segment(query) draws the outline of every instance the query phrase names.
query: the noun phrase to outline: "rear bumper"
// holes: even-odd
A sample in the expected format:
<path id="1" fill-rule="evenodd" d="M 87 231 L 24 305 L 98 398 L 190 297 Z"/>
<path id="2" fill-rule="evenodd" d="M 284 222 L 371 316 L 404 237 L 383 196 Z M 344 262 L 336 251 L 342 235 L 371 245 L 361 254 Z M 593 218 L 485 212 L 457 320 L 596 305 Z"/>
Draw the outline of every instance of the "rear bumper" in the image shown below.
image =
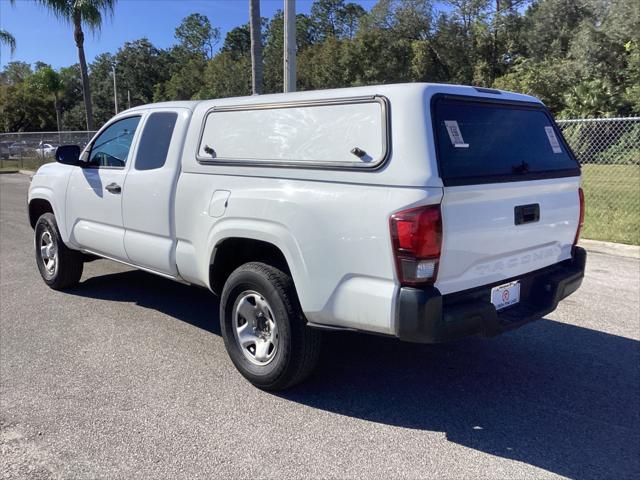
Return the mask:
<path id="1" fill-rule="evenodd" d="M 572 259 L 511 279 L 506 279 L 501 282 L 442 296 L 436 287 L 420 289 L 406 287 L 400 288 L 396 322 L 396 336 L 403 341 L 426 343 L 440 343 L 473 335 L 494 336 L 540 318 L 553 311 L 561 300 L 577 290 L 582 283 L 586 261 L 586 251 L 579 247 L 574 247 Z M 498 312 L 490 301 L 490 292 L 492 287 L 517 279 L 521 282 L 520 303 Z"/>

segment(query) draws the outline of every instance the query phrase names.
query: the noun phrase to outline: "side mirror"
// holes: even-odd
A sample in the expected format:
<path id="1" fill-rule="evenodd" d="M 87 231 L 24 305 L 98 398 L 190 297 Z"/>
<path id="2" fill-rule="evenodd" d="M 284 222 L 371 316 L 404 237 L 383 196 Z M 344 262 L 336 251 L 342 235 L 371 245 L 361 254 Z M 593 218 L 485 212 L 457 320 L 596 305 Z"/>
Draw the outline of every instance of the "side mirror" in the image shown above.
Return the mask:
<path id="1" fill-rule="evenodd" d="M 79 145 L 63 145 L 58 147 L 57 147 L 55 155 L 56 161 L 60 163 L 70 165 L 77 166 L 81 166 L 80 155 L 81 151 Z"/>

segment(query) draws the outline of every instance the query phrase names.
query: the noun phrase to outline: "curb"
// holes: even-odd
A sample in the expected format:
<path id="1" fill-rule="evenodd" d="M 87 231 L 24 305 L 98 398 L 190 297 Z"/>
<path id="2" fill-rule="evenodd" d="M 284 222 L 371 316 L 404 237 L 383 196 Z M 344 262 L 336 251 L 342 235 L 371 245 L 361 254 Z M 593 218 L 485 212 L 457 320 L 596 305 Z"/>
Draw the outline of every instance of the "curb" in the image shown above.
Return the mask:
<path id="1" fill-rule="evenodd" d="M 640 259 L 640 246 L 601 241 L 595 240 L 581 239 L 578 244 L 583 247 L 589 252 L 609 255 L 621 257 Z"/>
<path id="2" fill-rule="evenodd" d="M 20 171 L 16 169 L 17 170 L 2 170 L 1 169 L 0 174 L 12 174 L 21 173 Z"/>

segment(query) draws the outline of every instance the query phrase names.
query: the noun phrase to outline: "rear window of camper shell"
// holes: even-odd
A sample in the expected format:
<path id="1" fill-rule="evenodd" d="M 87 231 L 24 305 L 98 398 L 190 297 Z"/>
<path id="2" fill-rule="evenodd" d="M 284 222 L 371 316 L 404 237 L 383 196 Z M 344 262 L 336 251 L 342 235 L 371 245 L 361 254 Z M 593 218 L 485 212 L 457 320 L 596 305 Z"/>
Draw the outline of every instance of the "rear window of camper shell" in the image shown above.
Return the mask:
<path id="1" fill-rule="evenodd" d="M 514 181 L 580 175 L 580 167 L 548 112 L 543 106 L 521 102 L 500 102 L 468 97 L 446 96 L 435 96 L 432 102 L 432 113 L 439 171 L 444 184 L 448 186 Z"/>

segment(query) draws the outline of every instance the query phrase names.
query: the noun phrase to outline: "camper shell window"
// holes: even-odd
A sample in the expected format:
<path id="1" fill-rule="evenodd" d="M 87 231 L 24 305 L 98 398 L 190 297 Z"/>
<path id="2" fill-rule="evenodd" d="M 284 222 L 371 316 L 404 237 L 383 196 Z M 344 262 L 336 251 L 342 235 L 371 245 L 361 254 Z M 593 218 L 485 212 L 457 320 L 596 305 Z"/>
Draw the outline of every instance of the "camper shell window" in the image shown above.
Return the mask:
<path id="1" fill-rule="evenodd" d="M 197 158 L 200 163 L 211 164 L 243 164 L 256 166 L 281 166 L 335 168 L 374 168 L 380 166 L 387 157 L 389 139 L 386 100 L 380 97 L 359 98 L 273 104 L 215 107 L 206 114 L 200 140 Z"/>

